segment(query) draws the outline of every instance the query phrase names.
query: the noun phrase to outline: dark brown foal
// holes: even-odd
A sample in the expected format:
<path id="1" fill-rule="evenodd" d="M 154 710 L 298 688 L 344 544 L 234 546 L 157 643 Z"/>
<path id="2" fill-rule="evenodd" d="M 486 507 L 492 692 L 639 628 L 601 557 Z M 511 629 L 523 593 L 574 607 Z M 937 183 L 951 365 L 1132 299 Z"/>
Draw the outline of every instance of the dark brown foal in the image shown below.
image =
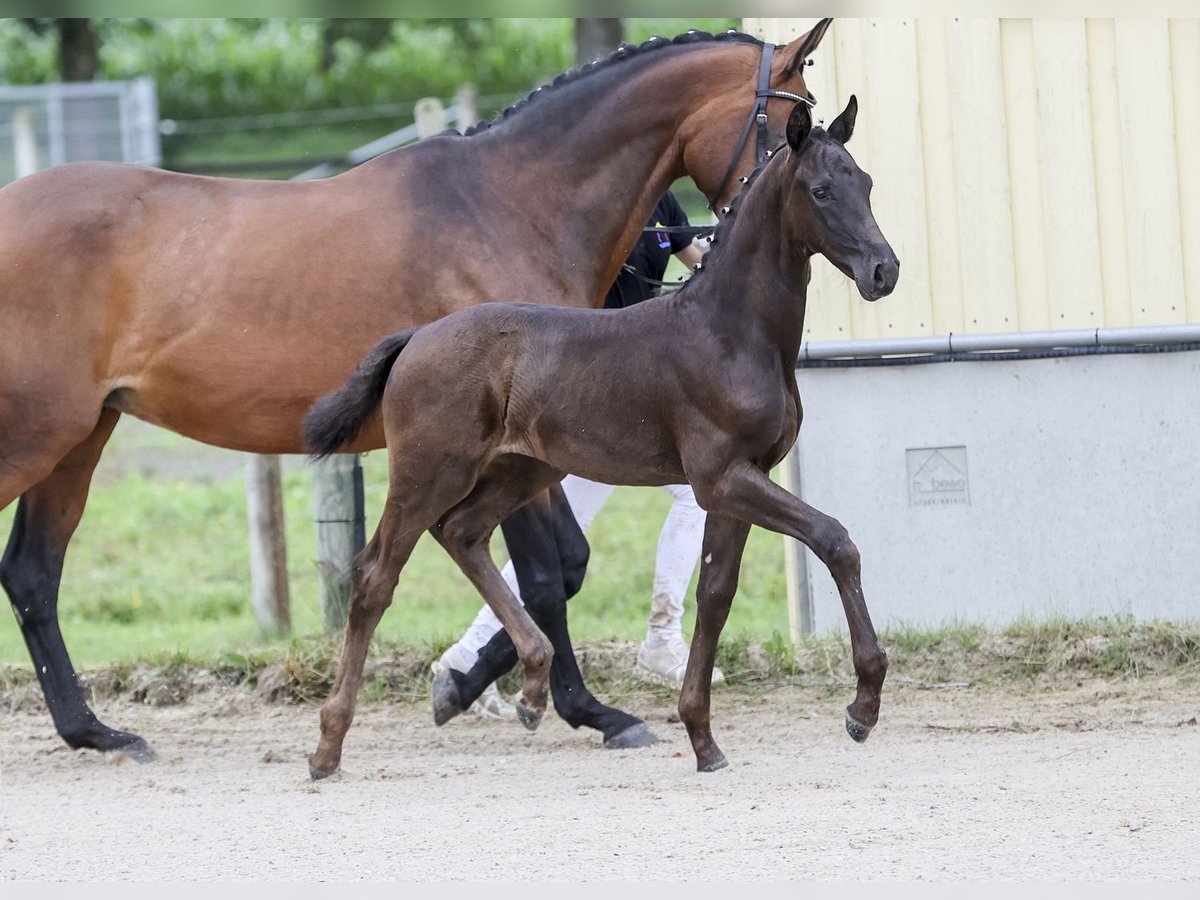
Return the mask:
<path id="1" fill-rule="evenodd" d="M 877 721 L 887 660 L 877 641 L 863 597 L 858 552 L 843 526 L 775 485 L 767 474 L 795 442 L 802 415 L 794 370 L 801 340 L 810 257 L 819 252 L 855 281 L 863 297 L 872 301 L 893 291 L 900 265 L 875 222 L 869 203 L 871 182 L 846 151 L 858 107 L 853 98 L 827 131 L 812 128 L 808 106 L 800 103 L 787 122 L 786 143 L 752 180 L 720 227 L 705 266 L 683 290 L 626 310 L 588 311 L 519 304 L 482 305 L 377 344 L 342 390 L 319 401 L 305 423 L 309 448 L 322 455 L 352 441 L 380 404 L 390 466 L 389 497 L 380 528 L 357 562 L 351 617 L 334 694 L 321 712 L 321 742 L 311 762 L 315 777 L 337 768 L 370 638 L 416 537 L 430 527 L 509 629 L 526 669 L 522 719 L 532 729 L 544 708 L 548 645 L 502 580 L 488 553 L 488 536 L 502 518 L 567 472 L 606 483 L 649 485 L 690 482 L 708 514 L 699 586 L 697 623 L 679 707 L 702 771 L 727 764 L 710 731 L 709 689 L 717 642 L 729 612 L 750 524 L 792 536 L 808 545 L 829 569 L 844 602 L 858 681 L 857 697 L 847 710 L 846 728 L 856 741 L 864 741 Z"/>

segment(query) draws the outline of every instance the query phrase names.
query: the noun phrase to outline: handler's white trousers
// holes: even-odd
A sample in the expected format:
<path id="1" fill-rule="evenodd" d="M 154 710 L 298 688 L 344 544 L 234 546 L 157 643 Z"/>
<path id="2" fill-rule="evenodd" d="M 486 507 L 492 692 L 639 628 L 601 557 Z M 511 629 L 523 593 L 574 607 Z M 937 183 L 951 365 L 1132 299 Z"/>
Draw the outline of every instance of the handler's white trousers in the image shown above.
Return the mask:
<path id="1" fill-rule="evenodd" d="M 675 498 L 661 530 L 656 555 L 656 564 L 646 643 L 651 644 L 681 640 L 684 595 L 694 572 L 701 552 L 706 514 L 697 504 L 690 484 L 662 486 Z M 561 483 L 569 505 L 582 530 L 586 533 L 593 519 L 612 494 L 615 486 L 591 481 L 568 474 Z M 486 603 L 456 646 L 473 660 L 481 649 L 503 626 Z M 520 594 L 513 565 L 510 560 L 502 570 L 503 577 L 519 600 Z"/>

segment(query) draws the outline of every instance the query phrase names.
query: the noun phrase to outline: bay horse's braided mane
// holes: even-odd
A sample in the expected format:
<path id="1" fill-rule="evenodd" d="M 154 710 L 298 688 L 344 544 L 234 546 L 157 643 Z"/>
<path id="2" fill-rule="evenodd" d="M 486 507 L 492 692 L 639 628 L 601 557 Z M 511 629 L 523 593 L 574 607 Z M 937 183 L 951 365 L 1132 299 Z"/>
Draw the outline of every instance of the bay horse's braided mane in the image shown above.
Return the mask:
<path id="1" fill-rule="evenodd" d="M 657 49 L 704 43 L 732 41 L 760 45 L 764 42 L 751 35 L 731 30 L 715 35 L 705 32 L 693 30 L 669 39 L 661 36 L 653 36 L 639 45 L 625 43 L 605 57 L 571 69 L 557 76 L 550 84 L 537 88 L 524 98 L 509 106 L 490 121 L 483 121 L 468 128 L 462 133 L 466 136 L 473 135 L 509 118 L 546 93 L 567 84 L 572 83 L 630 59 L 640 57 L 646 53 Z"/>

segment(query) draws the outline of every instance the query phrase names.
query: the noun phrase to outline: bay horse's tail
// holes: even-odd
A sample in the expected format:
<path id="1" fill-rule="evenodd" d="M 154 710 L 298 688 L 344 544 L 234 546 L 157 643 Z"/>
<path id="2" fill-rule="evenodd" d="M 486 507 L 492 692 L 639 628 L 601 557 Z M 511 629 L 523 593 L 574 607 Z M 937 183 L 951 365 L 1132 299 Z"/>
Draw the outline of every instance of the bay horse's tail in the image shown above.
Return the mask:
<path id="1" fill-rule="evenodd" d="M 392 366 L 417 329 L 412 327 L 383 339 L 367 353 L 342 387 L 332 393 L 317 399 L 303 422 L 303 436 L 305 449 L 316 458 L 326 457 L 355 439 L 379 407 Z"/>

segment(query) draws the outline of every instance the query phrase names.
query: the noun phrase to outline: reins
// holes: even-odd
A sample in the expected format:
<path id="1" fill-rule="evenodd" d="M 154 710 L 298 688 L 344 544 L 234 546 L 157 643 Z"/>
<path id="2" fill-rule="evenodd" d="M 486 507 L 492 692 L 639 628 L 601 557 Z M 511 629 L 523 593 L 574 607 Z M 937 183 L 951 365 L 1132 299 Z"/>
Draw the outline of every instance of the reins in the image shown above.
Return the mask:
<path id="1" fill-rule="evenodd" d="M 643 228 L 643 232 L 657 232 L 690 234 L 693 239 L 711 234 L 715 231 L 716 226 L 712 225 L 702 226 L 685 225 L 681 226 L 660 226 L 656 227 L 648 226 Z M 671 291 L 679 289 L 682 285 L 678 284 L 670 285 L 665 281 L 643 275 L 627 262 L 622 267 L 622 273 L 631 276 L 637 281 L 655 288 Z M 687 282 L 683 275 L 677 279 L 681 282 Z"/>
<path id="2" fill-rule="evenodd" d="M 769 84 L 771 72 L 771 63 L 777 45 L 763 42 L 755 101 L 725 174 L 708 207 L 715 214 L 717 200 L 723 195 L 732 178 L 752 130 L 757 124 L 756 155 L 756 165 L 761 165 L 766 156 L 768 132 L 767 102 L 772 98 L 788 99 L 796 103 L 807 103 L 811 108 L 817 104 L 813 95 L 803 97 L 795 93 L 771 88 Z"/>

